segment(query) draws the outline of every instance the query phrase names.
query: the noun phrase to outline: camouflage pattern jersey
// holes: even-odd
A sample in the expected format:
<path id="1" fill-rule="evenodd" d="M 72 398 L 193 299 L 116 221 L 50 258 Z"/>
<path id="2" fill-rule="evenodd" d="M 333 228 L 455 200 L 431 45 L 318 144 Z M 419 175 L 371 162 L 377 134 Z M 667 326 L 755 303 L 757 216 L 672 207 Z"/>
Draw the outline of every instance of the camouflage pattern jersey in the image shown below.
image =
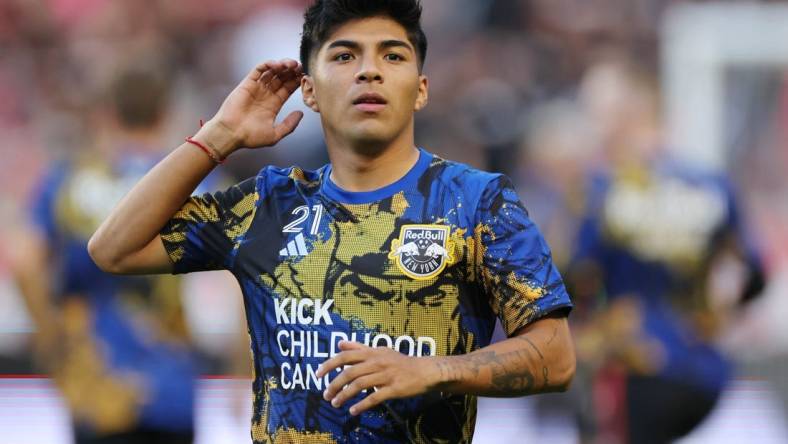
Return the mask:
<path id="1" fill-rule="evenodd" d="M 57 162 L 42 180 L 32 200 L 31 222 L 47 243 L 51 256 L 50 269 L 40 271 L 51 284 L 53 306 L 60 322 L 51 322 L 58 339 L 53 350 L 47 350 L 46 365 L 56 382 L 75 427 L 84 436 L 123 433 L 137 428 L 185 434 L 193 430 L 197 363 L 191 349 L 191 340 L 181 300 L 179 279 L 171 276 L 120 276 L 104 273 L 94 264 L 87 251 L 88 239 L 117 202 L 160 158 L 159 154 L 124 153 L 107 160 L 98 156 L 80 155 L 69 161 Z M 130 153 L 138 151 L 127 147 Z"/>
<path id="2" fill-rule="evenodd" d="M 266 167 L 253 177 L 224 191 L 190 198 L 162 231 L 162 239 L 178 273 L 215 269 L 230 269 L 242 286 L 254 363 L 252 438 L 255 443 L 284 442 L 304 443 L 385 442 L 471 442 L 475 422 L 476 397 L 439 393 L 389 402 L 354 418 L 347 409 L 365 394 L 337 409 L 322 399 L 322 392 L 339 370 L 317 379 L 317 367 L 337 352 L 338 341 L 348 339 L 376 347 L 389 347 L 412 356 L 466 354 L 489 344 L 497 316 L 508 335 L 552 311 L 572 307 L 548 249 L 506 177 L 475 170 L 420 150 L 419 161 L 406 175 L 393 184 L 371 192 L 347 192 L 330 181 L 331 165 L 312 171 Z"/>

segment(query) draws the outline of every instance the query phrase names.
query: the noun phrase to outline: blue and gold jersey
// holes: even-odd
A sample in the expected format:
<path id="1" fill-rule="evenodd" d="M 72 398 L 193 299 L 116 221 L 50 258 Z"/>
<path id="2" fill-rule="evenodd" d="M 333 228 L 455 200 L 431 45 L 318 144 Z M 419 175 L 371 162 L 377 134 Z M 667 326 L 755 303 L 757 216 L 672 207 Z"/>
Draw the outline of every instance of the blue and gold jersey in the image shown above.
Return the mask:
<path id="1" fill-rule="evenodd" d="M 178 432 L 192 430 L 196 371 L 196 362 L 188 346 L 189 336 L 179 297 L 179 280 L 171 276 L 118 276 L 104 273 L 94 264 L 87 251 L 88 239 L 119 199 L 155 164 L 159 156 L 125 155 L 110 163 L 95 159 L 77 159 L 57 164 L 41 183 L 33 201 L 32 222 L 44 236 L 52 257 L 51 268 L 42 271 L 51 281 L 51 288 L 61 327 L 57 332 L 59 344 L 48 359 L 52 373 L 76 426 L 87 433 L 107 434 L 124 432 L 137 428 Z"/>
<path id="2" fill-rule="evenodd" d="M 352 340 L 375 347 L 389 347 L 412 356 L 463 355 L 489 344 L 497 315 L 509 335 L 555 309 L 567 309 L 572 306 L 541 235 L 528 217 L 508 179 L 438 158 L 422 150 L 417 164 L 399 181 L 373 192 L 345 192 L 330 181 L 330 164 L 314 172 L 266 167 L 258 175 L 222 192 L 191 198 L 163 229 L 161 236 L 178 273 L 211 269 L 227 269 L 235 274 L 243 290 L 255 370 L 252 430 L 253 442 L 471 442 L 477 405 L 474 396 L 437 393 L 391 402 L 353 418 L 346 409 L 358 399 L 337 410 L 322 398 L 322 392 L 339 370 L 317 379 L 317 366 L 337 352 L 339 340 Z"/>
<path id="3" fill-rule="evenodd" d="M 697 319 L 708 319 L 714 305 L 707 300 L 714 291 L 707 286 L 714 281 L 708 276 L 721 250 L 731 248 L 749 271 L 761 269 L 759 254 L 751 239 L 730 182 L 724 176 L 677 163 L 669 159 L 661 159 L 648 166 L 634 167 L 594 175 L 588 187 L 587 212 L 580 227 L 574 259 L 575 264 L 592 264 L 601 281 L 604 293 L 610 301 L 634 301 L 638 311 L 640 334 L 652 344 L 647 354 L 654 357 L 653 346 L 660 350 L 659 357 L 646 370 L 650 376 L 676 381 L 711 392 L 720 392 L 732 374 L 732 363 L 712 344 L 710 332 L 697 323 Z M 737 277 L 725 281 L 726 291 L 736 287 Z"/>

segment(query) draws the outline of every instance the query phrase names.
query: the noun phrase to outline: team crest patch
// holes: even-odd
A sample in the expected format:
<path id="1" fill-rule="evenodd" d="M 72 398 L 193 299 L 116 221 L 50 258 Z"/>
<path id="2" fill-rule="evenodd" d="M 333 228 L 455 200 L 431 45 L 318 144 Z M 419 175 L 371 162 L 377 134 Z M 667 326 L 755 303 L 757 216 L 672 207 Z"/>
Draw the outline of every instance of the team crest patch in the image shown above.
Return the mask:
<path id="1" fill-rule="evenodd" d="M 403 225 L 401 229 L 399 238 L 392 241 L 392 246 L 388 258 L 394 259 L 398 267 L 405 275 L 418 280 L 428 279 L 437 275 L 448 265 L 455 263 L 453 242 L 449 240 L 449 227 L 440 225 Z"/>

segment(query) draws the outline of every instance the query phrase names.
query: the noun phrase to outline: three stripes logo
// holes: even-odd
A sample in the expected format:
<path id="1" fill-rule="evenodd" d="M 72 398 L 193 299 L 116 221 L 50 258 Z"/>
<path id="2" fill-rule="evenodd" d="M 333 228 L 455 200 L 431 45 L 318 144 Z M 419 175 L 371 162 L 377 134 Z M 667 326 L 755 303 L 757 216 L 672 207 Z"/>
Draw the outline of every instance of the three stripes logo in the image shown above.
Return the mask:
<path id="1" fill-rule="evenodd" d="M 291 257 L 300 257 L 308 255 L 308 252 L 303 233 L 299 233 L 295 238 L 287 243 L 286 248 L 283 248 L 279 253 L 280 256 Z"/>

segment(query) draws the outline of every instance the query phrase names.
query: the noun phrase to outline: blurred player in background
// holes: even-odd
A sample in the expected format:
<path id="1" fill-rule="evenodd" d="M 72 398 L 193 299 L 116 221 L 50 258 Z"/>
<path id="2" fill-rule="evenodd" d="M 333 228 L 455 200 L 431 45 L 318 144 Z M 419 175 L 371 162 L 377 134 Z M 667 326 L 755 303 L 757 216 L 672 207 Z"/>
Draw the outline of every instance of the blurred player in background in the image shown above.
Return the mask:
<path id="1" fill-rule="evenodd" d="M 529 113 L 526 136 L 522 142 L 521 164 L 518 170 L 517 180 L 518 190 L 534 221 L 543 231 L 544 236 L 552 252 L 554 262 L 559 269 L 566 272 L 575 248 L 577 233 L 583 218 L 583 190 L 589 168 L 597 162 L 593 143 L 595 134 L 577 100 L 561 98 L 543 104 Z M 536 416 L 536 436 L 548 435 L 558 422 L 568 428 L 575 427 L 582 442 L 586 442 L 595 435 L 595 410 L 592 400 L 592 381 L 595 369 L 588 366 L 586 361 L 578 359 L 576 371 L 572 386 L 567 393 L 541 395 L 533 399 Z M 587 304 L 579 304 L 573 309 L 570 326 L 574 324 L 582 325 L 592 307 Z"/>
<path id="2" fill-rule="evenodd" d="M 758 294 L 764 284 L 760 262 L 746 231 L 745 216 L 740 213 L 729 182 L 723 177 L 672 162 L 664 152 L 657 86 L 654 80 L 643 70 L 616 56 L 591 68 L 581 85 L 581 99 L 599 136 L 607 169 L 598 172 L 586 190 L 586 215 L 577 235 L 577 246 L 569 275 L 577 305 L 595 309 L 577 333 L 579 359 L 601 368 L 596 379 L 598 442 L 668 443 L 687 434 L 709 414 L 732 374 L 731 362 L 714 346 L 715 338 L 740 303 Z"/>
<path id="3" fill-rule="evenodd" d="M 76 443 L 189 443 L 193 441 L 193 418 L 196 365 L 189 347 L 189 336 L 180 303 L 179 280 L 173 277 L 123 277 L 106 274 L 96 267 L 86 250 L 89 237 L 111 208 L 151 166 L 161 159 L 161 132 L 170 87 L 165 65 L 157 60 L 135 57 L 133 65 L 119 71 L 112 81 L 102 107 L 91 111 L 90 146 L 55 164 L 43 180 L 33 201 L 30 230 L 19 238 L 16 265 L 17 281 L 36 326 L 37 355 L 44 370 L 51 373 L 61 391 L 72 418 Z"/>
<path id="4" fill-rule="evenodd" d="M 241 283 L 255 364 L 252 437 L 255 442 L 471 442 L 475 425 L 476 395 L 508 397 L 566 389 L 574 372 L 574 354 L 566 319 L 571 304 L 547 247 L 506 177 L 438 158 L 414 144 L 414 113 L 428 104 L 428 80 L 422 73 L 427 44 L 420 24 L 421 8 L 417 0 L 320 0 L 306 12 L 300 64 L 292 60 L 260 63 L 230 94 L 212 120 L 153 169 L 114 210 L 90 241 L 90 254 L 103 269 L 118 273 L 180 273 L 212 269 L 229 269 Z M 274 145 L 294 130 L 302 115 L 295 111 L 277 125 L 275 120 L 285 101 L 300 85 L 305 103 L 320 116 L 331 163 L 316 171 L 270 168 L 226 191 L 189 198 L 195 187 L 215 166 L 242 147 L 256 148 Z M 509 338 L 489 344 L 497 315 Z"/>

